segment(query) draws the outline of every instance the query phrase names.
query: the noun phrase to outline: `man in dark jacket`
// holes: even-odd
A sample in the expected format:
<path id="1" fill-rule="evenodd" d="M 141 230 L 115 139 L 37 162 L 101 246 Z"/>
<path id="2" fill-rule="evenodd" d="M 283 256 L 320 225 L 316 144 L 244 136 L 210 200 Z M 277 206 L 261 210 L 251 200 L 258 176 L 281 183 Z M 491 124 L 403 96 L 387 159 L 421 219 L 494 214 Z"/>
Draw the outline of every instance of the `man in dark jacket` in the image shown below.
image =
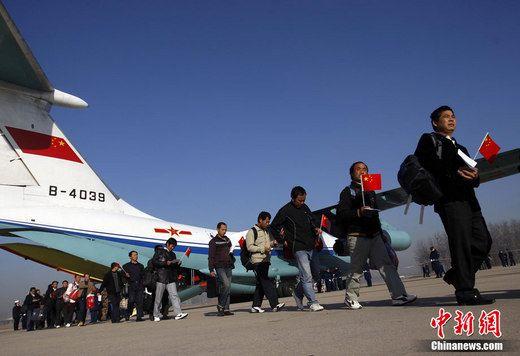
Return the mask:
<path id="1" fill-rule="evenodd" d="M 217 279 L 219 292 L 217 310 L 219 316 L 233 315 L 234 313 L 230 312 L 230 296 L 233 262 L 230 255 L 232 244 L 229 238 L 225 235 L 227 231 L 227 225 L 223 222 L 219 222 L 217 225 L 217 234 L 209 241 L 208 264 L 211 276 Z"/>
<path id="2" fill-rule="evenodd" d="M 506 251 L 508 258 L 509 266 L 516 266 L 516 262 L 514 257 L 513 252 L 508 249 L 506 249 Z"/>
<path id="3" fill-rule="evenodd" d="M 438 251 L 436 250 L 434 246 L 430 246 L 430 260 L 432 268 L 436 275 L 436 278 L 441 278 L 442 276 L 442 269 L 440 265 L 440 255 Z"/>
<path id="4" fill-rule="evenodd" d="M 62 280 L 62 286 L 56 290 L 56 319 L 55 324 L 57 328 L 63 326 L 64 322 L 64 314 L 65 302 L 63 298 L 64 295 L 67 290 L 68 286 L 68 281 L 64 280 L 63 282 Z"/>
<path id="5" fill-rule="evenodd" d="M 178 274 L 178 270 L 181 264 L 181 261 L 177 259 L 173 249 L 177 246 L 177 241 L 173 238 L 169 238 L 166 242 L 165 247 L 156 251 L 153 257 L 152 263 L 157 272 L 157 280 L 155 293 L 154 310 L 154 321 L 159 322 L 160 320 L 160 307 L 164 291 L 167 290 L 172 305 L 174 309 L 175 320 L 179 320 L 188 316 L 188 313 L 183 313 L 181 309 L 180 300 L 179 296 L 178 296 L 176 283 Z"/>
<path id="6" fill-rule="evenodd" d="M 309 208 L 305 203 L 307 194 L 304 188 L 300 186 L 295 186 L 291 192 L 291 201 L 281 208 L 271 222 L 271 228 L 274 235 L 277 240 L 285 239 L 284 244 L 292 250 L 298 266 L 299 272 L 298 282 L 295 287 L 294 296 L 298 309 L 303 311 L 303 296 L 305 295 L 309 302 L 311 311 L 320 311 L 324 309 L 318 302 L 313 286 L 313 275 L 316 280 L 319 280 L 320 271 L 318 254 L 315 249 L 316 240 L 321 233 L 315 222 L 314 218 Z"/>
<path id="7" fill-rule="evenodd" d="M 27 331 L 32 331 L 38 322 L 37 315 L 40 310 L 42 299 L 41 295 L 37 294 L 37 290 L 35 287 L 31 287 L 29 293 L 26 297 L 24 301 L 24 306 L 26 306 L 27 312 Z"/>
<path id="8" fill-rule="evenodd" d="M 15 300 L 15 304 L 12 310 L 12 314 L 14 330 L 18 330 L 19 329 L 19 325 L 22 314 L 22 307 L 19 300 Z"/>
<path id="9" fill-rule="evenodd" d="M 56 292 L 58 284 L 58 281 L 53 281 L 48 287 L 44 297 L 45 309 L 45 313 L 47 325 L 47 328 L 52 328 L 55 326 L 56 316 Z"/>
<path id="10" fill-rule="evenodd" d="M 422 166 L 434 176 L 444 197 L 434 204 L 435 211 L 439 214 L 448 237 L 452 267 L 445 273 L 444 280 L 455 287 L 455 295 L 459 305 L 477 305 L 494 303 L 494 300 L 481 296 L 478 290 L 474 288 L 475 282 L 475 274 L 491 249 L 492 240 L 483 217 L 479 203 L 475 195 L 474 188 L 478 187 L 480 182 L 478 170 L 469 166 L 466 162 L 469 158 L 467 149 L 458 143 L 452 136 L 456 128 L 457 121 L 453 110 L 447 106 L 441 106 L 432 112 L 430 116 L 432 126 L 435 132 L 423 134 L 419 141 L 415 154 Z"/>
<path id="11" fill-rule="evenodd" d="M 124 288 L 124 284 L 122 272 L 120 268 L 120 264 L 114 261 L 111 265 L 111 269 L 104 275 L 102 283 L 100 287 L 100 292 L 106 289 L 110 305 L 111 319 L 112 323 L 120 323 L 120 306 L 121 296 Z"/>
<path id="12" fill-rule="evenodd" d="M 132 251 L 129 253 L 130 261 L 123 266 L 123 270 L 129 282 L 128 295 L 128 306 L 125 318 L 128 321 L 135 305 L 137 309 L 137 322 L 143 321 L 143 306 L 144 288 L 143 284 L 144 270 L 144 266 L 138 262 L 138 255 L 137 251 Z"/>
<path id="13" fill-rule="evenodd" d="M 363 267 L 369 258 L 371 265 L 375 266 L 384 280 L 391 295 L 393 305 L 400 306 L 415 301 L 418 297 L 407 293 L 395 266 L 388 254 L 383 237 L 377 206 L 376 195 L 374 191 L 363 191 L 361 181 L 362 175 L 368 174 L 368 167 L 363 161 L 353 162 L 349 170 L 351 183 L 341 191 L 337 211 L 337 221 L 344 237 L 347 241 L 350 253 L 350 267 L 346 277 L 346 286 L 345 303 L 349 309 L 361 309 L 362 307 L 358 300 L 360 287 L 360 278 L 363 273 Z"/>

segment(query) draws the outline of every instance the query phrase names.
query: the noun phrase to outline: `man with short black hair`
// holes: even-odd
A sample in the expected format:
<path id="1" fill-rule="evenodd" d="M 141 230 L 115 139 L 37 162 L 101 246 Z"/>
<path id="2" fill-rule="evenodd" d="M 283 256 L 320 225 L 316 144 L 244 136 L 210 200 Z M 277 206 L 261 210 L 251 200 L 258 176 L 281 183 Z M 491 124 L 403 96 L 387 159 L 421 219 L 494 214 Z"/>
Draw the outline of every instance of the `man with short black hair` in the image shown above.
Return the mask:
<path id="1" fill-rule="evenodd" d="M 434 209 L 440 216 L 448 237 L 452 268 L 445 273 L 444 280 L 455 287 L 455 295 L 459 305 L 480 305 L 493 303 L 494 299 L 483 297 L 475 286 L 475 275 L 491 248 L 492 240 L 483 217 L 479 203 L 475 195 L 474 188 L 478 187 L 480 182 L 478 169 L 468 166 L 464 156 L 469 156 L 467 149 L 456 141 L 452 136 L 456 128 L 457 120 L 453 110 L 448 106 L 441 106 L 433 111 L 430 116 L 433 133 L 426 133 L 422 135 L 416 148 L 415 155 L 423 167 L 433 175 L 443 195 L 434 205 Z"/>
<path id="2" fill-rule="evenodd" d="M 55 326 L 56 318 L 56 291 L 58 287 L 58 281 L 52 281 L 48 287 L 44 296 L 45 310 L 45 315 L 47 324 L 47 328 L 52 328 Z"/>
<path id="3" fill-rule="evenodd" d="M 137 310 L 137 316 L 136 321 L 138 322 L 143 321 L 143 308 L 144 288 L 143 284 L 144 270 L 144 266 L 138 262 L 138 251 L 130 251 L 129 254 L 130 261 L 123 266 L 124 273 L 129 282 L 128 289 L 128 306 L 125 318 L 128 322 L 135 306 Z"/>
<path id="4" fill-rule="evenodd" d="M 361 176 L 368 173 L 368 167 L 363 161 L 357 161 L 352 164 L 349 170 L 351 183 L 341 191 L 337 211 L 337 223 L 341 231 L 342 237 L 347 239 L 350 255 L 350 267 L 346 277 L 346 286 L 345 303 L 348 309 L 356 310 L 363 308 L 359 302 L 360 278 L 363 273 L 363 267 L 369 258 L 371 265 L 375 266 L 384 280 L 391 295 L 393 305 L 399 306 L 413 302 L 418 298 L 414 295 L 408 294 L 388 254 L 385 244 L 378 212 L 375 192 L 362 190 Z"/>
<path id="5" fill-rule="evenodd" d="M 316 241 L 321 233 L 309 208 L 305 203 L 307 194 L 304 188 L 300 186 L 296 186 L 291 191 L 291 201 L 282 207 L 276 215 L 271 224 L 271 229 L 277 240 L 283 240 L 286 245 L 293 253 L 297 263 L 299 271 L 298 281 L 295 287 L 294 296 L 298 310 L 303 310 L 303 299 L 304 295 L 308 300 L 310 311 L 320 311 L 324 309 L 318 302 L 314 289 L 313 282 L 313 275 L 319 280 L 319 259 L 318 254 L 315 248 Z"/>
<path id="6" fill-rule="evenodd" d="M 264 311 L 261 307 L 264 296 L 266 296 L 273 312 L 277 312 L 285 306 L 285 303 L 279 303 L 277 293 L 273 281 L 268 276 L 270 261 L 270 257 L 272 248 L 277 245 L 269 230 L 271 216 L 268 212 L 262 211 L 259 215 L 256 224 L 246 233 L 246 243 L 247 249 L 251 254 L 250 261 L 253 267 L 256 279 L 256 283 L 251 311 L 253 313 L 263 313 Z"/>
<path id="7" fill-rule="evenodd" d="M 152 263 L 157 271 L 157 277 L 154 306 L 154 321 L 159 322 L 160 320 L 160 312 L 159 308 L 162 300 L 164 291 L 167 290 L 170 301 L 174 309 L 174 319 L 177 320 L 183 319 L 188 316 L 188 313 L 183 313 L 181 309 L 180 300 L 178 295 L 176 283 L 178 275 L 178 270 L 181 264 L 180 260 L 176 258 L 176 254 L 172 251 L 177 245 L 177 240 L 173 238 L 169 238 L 162 249 L 158 249 L 153 256 Z"/>
<path id="8" fill-rule="evenodd" d="M 100 287 L 100 293 L 106 289 L 106 290 L 111 308 L 111 323 L 119 323 L 121 318 L 120 317 L 120 307 L 121 297 L 124 288 L 124 284 L 122 272 L 120 266 L 119 262 L 112 262 L 111 265 L 110 270 L 104 275 L 102 283 Z"/>
<path id="9" fill-rule="evenodd" d="M 56 320 L 55 324 L 56 328 L 60 328 L 64 323 L 65 312 L 64 308 L 65 308 L 64 294 L 66 293 L 68 286 L 68 281 L 64 280 L 63 282 L 62 280 L 62 286 L 56 290 Z"/>
<path id="10" fill-rule="evenodd" d="M 219 293 L 217 311 L 219 316 L 227 316 L 235 314 L 229 310 L 230 306 L 230 297 L 233 262 L 230 255 L 232 246 L 230 239 L 226 236 L 227 228 L 227 224 L 223 222 L 219 222 L 217 225 L 217 234 L 209 241 L 208 264 L 210 275 L 217 278 Z"/>
<path id="11" fill-rule="evenodd" d="M 42 298 L 37 291 L 36 287 L 31 287 L 29 293 L 26 297 L 24 301 L 24 305 L 26 306 L 27 310 L 27 316 L 28 320 L 27 327 L 27 331 L 34 331 L 35 327 L 38 322 L 37 315 L 35 315 L 39 313 L 40 307 L 42 300 Z"/>

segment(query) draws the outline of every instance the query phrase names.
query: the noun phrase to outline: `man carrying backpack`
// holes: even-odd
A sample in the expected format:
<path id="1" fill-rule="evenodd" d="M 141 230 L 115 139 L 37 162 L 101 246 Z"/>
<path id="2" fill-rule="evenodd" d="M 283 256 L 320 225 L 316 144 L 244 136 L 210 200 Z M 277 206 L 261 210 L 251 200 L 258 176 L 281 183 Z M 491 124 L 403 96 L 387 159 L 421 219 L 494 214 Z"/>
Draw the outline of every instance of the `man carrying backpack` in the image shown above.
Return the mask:
<path id="1" fill-rule="evenodd" d="M 346 236 L 351 258 L 350 268 L 346 276 L 346 288 L 345 303 L 348 309 L 361 309 L 362 307 L 359 301 L 360 278 L 363 274 L 363 267 L 369 258 L 371 265 L 376 266 L 384 280 L 392 297 L 392 305 L 398 306 L 407 304 L 416 300 L 417 296 L 407 293 L 395 266 L 392 261 L 385 246 L 377 207 L 376 196 L 373 191 L 363 191 L 361 185 L 361 176 L 368 173 L 368 166 L 363 162 L 358 161 L 352 164 L 349 170 L 352 181 L 340 194 L 340 198 L 337 209 L 337 222 L 344 236 Z"/>
<path id="2" fill-rule="evenodd" d="M 467 148 L 457 143 L 452 136 L 456 128 L 457 121 L 453 110 L 447 106 L 441 106 L 433 111 L 430 116 L 432 126 L 435 132 L 431 134 L 427 133 L 422 135 L 416 148 L 415 155 L 423 167 L 433 175 L 443 196 L 433 204 L 435 211 L 439 214 L 448 237 L 452 267 L 444 274 L 444 280 L 455 287 L 455 295 L 459 305 L 474 305 L 491 304 L 495 300 L 481 296 L 478 290 L 474 288 L 476 272 L 489 253 L 492 241 L 475 194 L 474 190 L 480 183 L 478 170 L 467 165 L 461 156 L 463 154 L 468 155 Z"/>
<path id="3" fill-rule="evenodd" d="M 263 313 L 264 311 L 261 307 L 264 295 L 268 298 L 272 311 L 276 312 L 282 309 L 286 303 L 278 303 L 278 298 L 275 287 L 272 280 L 268 276 L 271 250 L 277 243 L 272 237 L 268 229 L 270 223 L 271 215 L 267 212 L 263 211 L 258 215 L 257 224 L 248 231 L 246 237 L 246 242 L 247 250 L 251 254 L 250 259 L 256 278 L 256 285 L 254 295 L 253 304 L 251 310 L 252 313 Z"/>
<path id="4" fill-rule="evenodd" d="M 313 276 L 315 276 L 316 281 L 319 280 L 319 258 L 318 253 L 315 248 L 317 240 L 322 232 L 316 223 L 311 211 L 305 203 L 307 194 L 304 188 L 300 186 L 296 186 L 291 191 L 291 201 L 282 207 L 278 212 L 272 221 L 271 228 L 277 240 L 283 239 L 294 255 L 299 271 L 298 281 L 295 287 L 294 293 L 294 297 L 298 310 L 303 310 L 303 299 L 304 294 L 308 300 L 310 310 L 314 312 L 325 309 L 318 302 L 313 285 Z"/>

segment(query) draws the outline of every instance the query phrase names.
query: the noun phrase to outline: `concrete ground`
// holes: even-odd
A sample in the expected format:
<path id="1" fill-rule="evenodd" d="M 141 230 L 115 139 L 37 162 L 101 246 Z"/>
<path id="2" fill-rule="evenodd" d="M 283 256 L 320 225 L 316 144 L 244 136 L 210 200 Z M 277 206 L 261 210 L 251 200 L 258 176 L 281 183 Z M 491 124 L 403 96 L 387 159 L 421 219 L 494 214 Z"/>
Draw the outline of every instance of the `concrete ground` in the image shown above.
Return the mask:
<path id="1" fill-rule="evenodd" d="M 190 313 L 188 318 L 180 321 L 168 320 L 156 323 L 148 321 L 141 323 L 130 322 L 114 325 L 106 323 L 91 326 L 44 330 L 32 332 L 6 330 L 0 333 L 0 355 L 80 355 L 151 354 L 155 355 L 170 354 L 194 355 L 205 354 L 230 355 L 248 354 L 293 355 L 365 355 L 412 354 L 430 352 L 430 341 L 437 340 L 436 331 L 430 325 L 431 318 L 437 316 L 441 307 L 455 315 L 456 308 L 464 312 L 473 311 L 475 318 L 475 333 L 471 336 L 455 336 L 453 331 L 454 321 L 450 320 L 445 329 L 446 339 L 462 339 L 466 341 L 485 340 L 504 341 L 507 354 L 520 354 L 520 267 L 508 268 L 496 268 L 478 273 L 477 286 L 483 293 L 498 300 L 492 306 L 458 307 L 454 301 L 451 288 L 439 279 L 409 279 L 405 281 L 408 292 L 416 294 L 420 297 L 414 304 L 403 307 L 393 307 L 389 304 L 387 287 L 380 285 L 361 289 L 362 310 L 346 310 L 343 303 L 344 291 L 319 294 L 319 300 L 327 310 L 314 313 L 309 311 L 297 312 L 293 298 L 283 298 L 288 306 L 286 311 L 277 313 L 249 314 L 250 303 L 233 304 L 232 309 L 237 314 L 227 317 L 216 317 L 215 306 L 189 307 L 184 310 Z M 493 309 L 500 309 L 502 336 L 499 340 L 492 335 L 480 336 L 478 332 L 478 319 L 482 309 L 488 312 Z"/>

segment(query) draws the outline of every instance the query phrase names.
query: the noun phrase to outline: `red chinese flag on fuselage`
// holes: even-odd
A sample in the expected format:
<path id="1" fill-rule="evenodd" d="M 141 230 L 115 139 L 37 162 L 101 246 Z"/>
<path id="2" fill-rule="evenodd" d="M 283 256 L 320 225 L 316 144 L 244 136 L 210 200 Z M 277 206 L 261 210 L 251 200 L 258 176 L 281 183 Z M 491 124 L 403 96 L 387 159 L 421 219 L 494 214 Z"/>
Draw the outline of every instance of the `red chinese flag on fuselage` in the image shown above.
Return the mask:
<path id="1" fill-rule="evenodd" d="M 382 188 L 381 178 L 381 174 L 363 174 L 361 177 L 362 187 L 364 191 L 370 191 L 381 190 Z"/>
<path id="2" fill-rule="evenodd" d="M 331 224 L 330 220 L 328 219 L 326 215 L 322 214 L 320 226 L 322 228 L 326 228 L 327 231 L 330 232 Z"/>
<path id="3" fill-rule="evenodd" d="M 55 158 L 71 161 L 79 163 L 83 163 L 67 142 L 62 138 L 35 132 L 11 127 L 5 127 L 23 153 L 38 155 Z"/>
<path id="4" fill-rule="evenodd" d="M 497 155 L 500 150 L 500 146 L 498 146 L 490 136 L 491 135 L 487 134 L 479 150 L 479 151 L 482 155 L 490 164 L 493 163 L 496 158 Z"/>

